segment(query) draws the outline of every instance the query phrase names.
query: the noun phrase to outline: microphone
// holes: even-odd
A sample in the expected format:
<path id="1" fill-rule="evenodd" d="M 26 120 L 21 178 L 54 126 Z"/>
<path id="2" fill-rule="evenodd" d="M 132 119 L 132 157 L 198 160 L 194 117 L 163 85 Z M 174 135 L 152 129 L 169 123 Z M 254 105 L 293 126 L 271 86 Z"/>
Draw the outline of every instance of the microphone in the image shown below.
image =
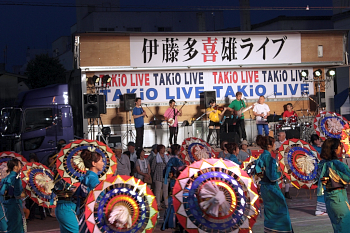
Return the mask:
<path id="1" fill-rule="evenodd" d="M 147 104 L 143 103 L 141 104 L 147 106 Z"/>

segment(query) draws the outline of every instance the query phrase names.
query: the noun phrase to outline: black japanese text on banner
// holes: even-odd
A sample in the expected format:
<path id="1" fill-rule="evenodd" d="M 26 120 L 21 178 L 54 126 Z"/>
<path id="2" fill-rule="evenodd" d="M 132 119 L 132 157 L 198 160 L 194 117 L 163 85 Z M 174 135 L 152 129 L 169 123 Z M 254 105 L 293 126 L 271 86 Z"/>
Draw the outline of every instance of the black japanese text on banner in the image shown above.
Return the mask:
<path id="1" fill-rule="evenodd" d="M 301 63 L 301 37 L 299 33 L 292 34 L 244 35 L 225 35 L 181 36 L 172 35 L 166 36 L 130 36 L 130 59 L 132 67 L 151 67 L 174 66 L 200 66 L 231 65 L 278 64 Z"/>

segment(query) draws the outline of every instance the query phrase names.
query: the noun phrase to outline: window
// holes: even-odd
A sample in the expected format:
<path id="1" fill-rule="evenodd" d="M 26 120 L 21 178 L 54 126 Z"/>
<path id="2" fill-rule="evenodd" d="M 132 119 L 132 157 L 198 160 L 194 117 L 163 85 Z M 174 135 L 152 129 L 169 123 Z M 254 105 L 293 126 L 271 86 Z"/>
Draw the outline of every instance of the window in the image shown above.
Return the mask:
<path id="1" fill-rule="evenodd" d="M 36 130 L 48 127 L 52 125 L 53 123 L 53 115 L 52 108 L 33 108 L 25 110 L 25 114 L 24 131 L 25 132 Z"/>

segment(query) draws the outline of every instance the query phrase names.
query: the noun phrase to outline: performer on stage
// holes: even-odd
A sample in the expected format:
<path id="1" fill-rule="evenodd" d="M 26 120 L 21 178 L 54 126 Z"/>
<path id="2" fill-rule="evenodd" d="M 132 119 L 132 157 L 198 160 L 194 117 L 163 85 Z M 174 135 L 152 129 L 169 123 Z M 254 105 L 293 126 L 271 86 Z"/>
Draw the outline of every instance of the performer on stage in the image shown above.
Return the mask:
<path id="1" fill-rule="evenodd" d="M 141 106 L 141 98 L 136 98 L 135 101 L 135 106 L 133 110 L 133 116 L 135 125 L 136 133 L 136 149 L 141 148 L 143 148 L 143 144 L 144 126 L 144 119 L 145 115 L 147 117 L 146 113 Z"/>
<path id="2" fill-rule="evenodd" d="M 79 232 L 85 232 L 87 228 L 85 221 L 85 214 L 84 209 L 79 206 L 85 204 L 85 199 L 88 195 L 90 191 L 94 189 L 100 182 L 97 173 L 103 170 L 104 164 L 102 157 L 99 153 L 89 151 L 91 150 L 83 149 L 80 156 L 84 163 L 84 167 L 88 169 L 85 175 L 79 178 L 81 183 L 77 191 L 78 196 L 79 198 L 77 208 L 79 208 L 83 211 L 80 214 L 78 209 L 77 213 L 79 216 Z"/>
<path id="3" fill-rule="evenodd" d="M 22 191 L 23 191 L 22 182 L 18 174 L 22 171 L 22 163 L 17 158 L 13 158 L 7 162 L 8 172 L 9 174 L 2 181 L 2 185 L 0 190 L 0 194 L 3 199 L 1 201 L 5 209 L 1 208 L 1 216 L 2 218 L 0 222 L 1 232 L 10 232 L 19 233 L 26 232 L 26 220 L 24 215 L 23 210 L 21 195 Z"/>
<path id="4" fill-rule="evenodd" d="M 180 111 L 175 108 L 175 103 L 176 103 L 174 99 L 171 99 L 169 102 L 169 107 L 164 114 L 165 120 L 167 120 L 169 124 L 170 135 L 169 140 L 170 145 L 175 144 L 177 143 L 178 125 L 178 120 L 177 116 L 181 116 L 182 114 L 182 110 L 180 110 Z M 169 122 L 169 119 L 173 119 L 174 122 Z M 174 141 L 171 140 L 174 138 Z M 171 124 L 173 125 L 170 125 Z"/>
<path id="5" fill-rule="evenodd" d="M 225 106 L 222 111 L 218 110 L 216 105 L 216 101 L 213 99 L 209 101 L 210 106 L 211 107 L 207 109 L 207 114 L 209 114 L 209 121 L 210 119 L 209 128 L 209 133 L 207 137 L 207 141 L 208 143 L 210 142 L 210 138 L 215 129 L 216 131 L 216 145 L 219 145 L 220 137 L 220 128 L 221 124 L 220 123 L 221 119 L 225 112 L 227 108 Z"/>
<path id="6" fill-rule="evenodd" d="M 349 232 L 350 226 L 350 218 L 349 201 L 347 196 L 347 192 L 345 188 L 350 181 L 350 171 L 349 167 L 345 164 L 338 160 L 338 156 L 341 152 L 341 143 L 339 139 L 333 138 L 329 138 L 323 143 L 320 157 L 324 160 L 321 160 L 318 167 L 319 181 L 317 191 L 317 195 L 321 197 L 323 190 L 323 185 L 325 185 L 326 189 L 324 193 L 327 212 L 332 224 L 334 232 L 341 233 Z"/>
<path id="7" fill-rule="evenodd" d="M 229 110 L 234 110 L 236 116 L 236 112 L 244 108 L 246 108 L 246 104 L 245 103 L 242 99 L 242 92 L 236 92 L 236 99 L 233 101 L 231 103 L 228 107 Z M 236 123 L 238 130 L 239 137 L 241 141 L 247 139 L 245 128 L 244 114 L 242 113 L 240 118 Z"/>
<path id="8" fill-rule="evenodd" d="M 293 116 L 297 117 L 297 115 L 295 111 L 293 109 L 293 105 L 291 103 L 287 103 L 287 110 L 283 112 L 282 117 L 284 121 L 285 119 L 290 117 Z"/>
<path id="9" fill-rule="evenodd" d="M 264 151 L 256 161 L 254 161 L 256 168 L 256 173 L 264 175 L 263 176 L 260 182 L 261 188 L 261 196 L 263 200 L 264 204 L 264 226 L 265 232 L 293 232 L 290 218 L 286 201 L 278 185 L 278 179 L 282 176 L 278 169 L 276 160 L 272 157 L 271 152 L 275 150 L 275 141 L 273 137 L 267 136 L 258 135 L 256 141 L 257 145 L 261 147 Z"/>
<path id="10" fill-rule="evenodd" d="M 256 117 L 256 122 L 258 131 L 258 135 L 262 135 L 263 133 L 263 128 L 265 132 L 265 136 L 269 136 L 269 130 L 268 125 L 267 118 L 270 114 L 270 110 L 268 105 L 263 102 L 265 102 L 265 98 L 264 96 L 260 96 L 258 102 L 259 103 L 255 105 L 253 109 L 253 112 Z"/>

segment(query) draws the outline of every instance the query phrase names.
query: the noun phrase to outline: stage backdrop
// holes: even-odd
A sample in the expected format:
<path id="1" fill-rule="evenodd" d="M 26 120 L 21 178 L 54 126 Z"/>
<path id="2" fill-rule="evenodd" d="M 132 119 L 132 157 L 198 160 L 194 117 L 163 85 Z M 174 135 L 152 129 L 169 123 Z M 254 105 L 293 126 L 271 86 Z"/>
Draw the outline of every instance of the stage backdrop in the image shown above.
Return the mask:
<path id="1" fill-rule="evenodd" d="M 158 71 L 150 72 L 114 72 L 94 73 L 99 76 L 110 75 L 112 78 L 111 87 L 100 91 L 106 95 L 107 103 L 110 107 L 119 105 L 120 95 L 127 93 L 136 93 L 136 97 L 141 97 L 144 103 L 156 103 L 167 102 L 171 99 L 178 101 L 199 101 L 200 93 L 204 91 L 216 91 L 217 100 L 223 100 L 226 98 L 234 98 L 237 91 L 242 92 L 244 98 L 251 99 L 256 99 L 262 95 L 272 97 L 280 98 L 301 97 L 305 92 L 313 96 L 314 92 L 313 86 L 303 80 L 300 74 L 301 68 L 289 69 L 275 69 L 230 69 L 224 70 L 186 71 L 166 71 L 162 72 Z M 312 75 L 312 68 L 302 68 L 308 70 Z"/>

